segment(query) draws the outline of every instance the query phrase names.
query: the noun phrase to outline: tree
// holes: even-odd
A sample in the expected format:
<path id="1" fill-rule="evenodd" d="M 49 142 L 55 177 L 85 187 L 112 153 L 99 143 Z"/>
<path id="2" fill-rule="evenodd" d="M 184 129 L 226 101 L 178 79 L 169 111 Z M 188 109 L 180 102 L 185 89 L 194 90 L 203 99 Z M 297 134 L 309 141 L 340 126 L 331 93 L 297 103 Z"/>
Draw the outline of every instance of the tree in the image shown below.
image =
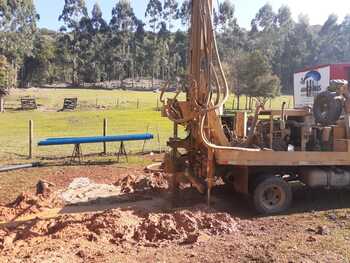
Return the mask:
<path id="1" fill-rule="evenodd" d="M 341 50 L 340 48 L 341 57 L 342 57 L 344 61 L 350 61 L 350 19 L 350 15 L 347 15 L 344 19 L 342 23 L 340 24 L 339 33 L 339 41 L 341 44 Z"/>
<path id="2" fill-rule="evenodd" d="M 118 72 L 118 79 L 122 80 L 126 77 L 133 76 L 133 64 L 132 57 L 130 53 L 130 48 L 132 39 L 132 35 L 136 25 L 136 18 L 132 7 L 129 0 L 119 0 L 116 4 L 112 11 L 112 18 L 110 24 L 111 36 L 110 40 L 112 49 L 114 54 L 110 56 L 115 59 L 112 63 L 113 67 L 113 73 Z"/>
<path id="3" fill-rule="evenodd" d="M 82 19 L 87 19 L 88 15 L 87 9 L 84 0 L 65 0 L 65 4 L 62 12 L 59 17 L 59 21 L 63 21 L 67 26 L 61 28 L 61 32 L 65 32 L 67 34 L 62 35 L 63 39 L 61 39 L 62 43 L 67 46 L 67 50 L 69 53 L 69 64 L 71 64 L 72 70 L 72 83 L 79 85 L 80 83 L 78 76 L 79 66 L 78 60 L 80 51 L 79 34 L 81 33 L 80 28 Z M 70 32 L 66 31 L 70 30 Z"/>
<path id="4" fill-rule="evenodd" d="M 168 30 L 171 31 L 173 28 L 173 19 L 174 21 L 177 17 L 178 9 L 178 2 L 175 0 L 164 0 L 163 13 L 163 18 L 167 23 Z"/>
<path id="5" fill-rule="evenodd" d="M 154 85 L 154 77 L 160 61 L 160 57 L 159 50 L 157 47 L 157 36 L 156 31 L 162 24 L 162 14 L 163 10 L 162 3 L 158 0 L 149 0 L 146 11 L 145 16 L 149 21 L 150 25 L 152 29 L 153 37 L 152 45 L 148 45 L 149 54 L 148 58 L 151 65 L 152 71 L 152 88 Z"/>
<path id="6" fill-rule="evenodd" d="M 244 57 L 240 65 L 241 69 L 238 76 L 240 85 L 243 87 L 243 93 L 248 96 L 260 98 L 272 98 L 278 96 L 280 93 L 280 82 L 279 78 L 272 73 L 271 67 L 267 58 L 259 51 L 255 51 L 248 54 L 249 55 Z"/>
<path id="7" fill-rule="evenodd" d="M 191 16 L 192 8 L 192 4 L 191 0 L 184 0 L 182 3 L 181 7 L 178 9 L 177 13 L 176 18 L 181 20 L 182 25 L 186 25 L 189 23 Z"/>
<path id="8" fill-rule="evenodd" d="M 56 40 L 51 32 L 47 32 L 44 30 L 40 30 L 35 36 L 32 54 L 30 57 L 26 57 L 24 64 L 27 69 L 25 75 L 23 77 L 28 84 L 32 82 L 39 85 L 43 84 L 52 83 L 54 82 L 56 66 L 55 64 L 56 52 L 56 47 L 55 42 Z"/>
<path id="9" fill-rule="evenodd" d="M 11 85 L 11 70 L 10 65 L 7 60 L 5 56 L 1 55 L 0 56 L 0 112 L 3 112 L 4 110 L 4 97 L 9 93 L 9 89 Z"/>
<path id="10" fill-rule="evenodd" d="M 219 3 L 218 12 L 214 12 L 214 22 L 216 29 L 218 42 L 220 53 L 222 58 L 228 58 L 234 56 L 235 52 L 243 48 L 246 44 L 244 33 L 238 25 L 237 20 L 234 15 L 235 10 L 234 6 L 230 0 L 226 0 L 223 2 Z"/>
<path id="11" fill-rule="evenodd" d="M 291 92 L 292 87 L 293 83 L 293 74 L 296 69 L 290 61 L 294 59 L 289 52 L 291 50 L 286 50 L 287 46 L 286 45 L 290 38 L 293 32 L 295 25 L 290 8 L 287 6 L 282 6 L 278 11 L 276 15 L 275 21 L 277 33 L 277 38 L 275 43 L 276 49 L 273 56 L 271 61 L 272 67 L 274 73 L 279 76 L 284 92 Z"/>
<path id="12" fill-rule="evenodd" d="M 0 1 L 0 53 L 6 56 L 14 71 L 18 72 L 20 76 L 24 75 L 26 69 L 21 67 L 26 56 L 30 56 L 33 48 L 33 40 L 36 29 L 36 21 L 40 18 L 36 12 L 34 4 L 32 0 L 12 0 L 10 1 Z M 21 86 L 26 85 L 21 77 Z M 13 81 L 17 84 L 16 74 Z"/>
<path id="13" fill-rule="evenodd" d="M 86 75 L 85 79 L 89 79 L 90 82 L 98 82 L 103 81 L 107 79 L 106 64 L 110 55 L 106 46 L 107 38 L 108 40 L 109 27 L 107 23 L 103 18 L 103 14 L 101 9 L 98 3 L 95 3 L 93 7 L 90 20 L 92 32 L 90 32 L 89 45 L 89 51 L 87 54 L 88 59 L 86 64 L 87 70 L 84 71 Z"/>
<path id="14" fill-rule="evenodd" d="M 318 39 L 316 48 L 315 49 L 315 56 L 317 60 L 317 63 L 327 63 L 341 61 L 344 59 L 341 52 L 342 47 L 343 43 L 341 43 L 340 38 L 341 33 L 340 30 L 340 26 L 338 23 L 338 16 L 334 14 L 331 14 L 323 25 L 321 29 L 318 33 L 317 39 Z"/>

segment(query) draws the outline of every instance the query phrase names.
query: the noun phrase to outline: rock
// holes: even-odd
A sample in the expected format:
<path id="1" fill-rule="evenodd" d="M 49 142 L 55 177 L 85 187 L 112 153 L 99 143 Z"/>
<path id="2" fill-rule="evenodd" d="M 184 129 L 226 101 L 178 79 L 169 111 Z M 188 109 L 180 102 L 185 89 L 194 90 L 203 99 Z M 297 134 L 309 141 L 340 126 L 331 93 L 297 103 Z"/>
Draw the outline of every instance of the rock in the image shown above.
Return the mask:
<path id="1" fill-rule="evenodd" d="M 309 236 L 306 241 L 309 242 L 315 242 L 316 240 L 316 238 L 312 236 Z"/>
<path id="2" fill-rule="evenodd" d="M 320 226 L 317 228 L 317 232 L 316 233 L 320 235 L 329 235 L 330 233 L 330 229 L 326 226 Z"/>
<path id="3" fill-rule="evenodd" d="M 86 258 L 86 254 L 83 250 L 79 250 L 76 254 L 77 256 L 83 259 Z"/>
<path id="4" fill-rule="evenodd" d="M 197 233 L 195 234 L 188 234 L 186 238 L 181 242 L 181 245 L 187 245 L 195 243 L 198 241 L 199 234 Z"/>
<path id="5" fill-rule="evenodd" d="M 91 242 L 96 242 L 98 240 L 98 236 L 94 233 L 92 233 L 87 236 L 87 240 Z"/>
<path id="6" fill-rule="evenodd" d="M 36 186 L 36 195 L 46 195 L 50 194 L 51 190 L 51 186 L 52 187 L 56 186 L 54 184 L 43 180 L 39 180 Z"/>
<path id="7" fill-rule="evenodd" d="M 330 215 L 329 213 L 328 218 L 334 221 L 337 220 L 337 216 L 333 213 L 331 214 Z"/>
<path id="8" fill-rule="evenodd" d="M 16 234 L 14 233 L 13 233 L 9 235 L 4 237 L 3 244 L 3 245 L 6 249 L 6 247 L 11 247 L 14 242 L 16 238 Z"/>

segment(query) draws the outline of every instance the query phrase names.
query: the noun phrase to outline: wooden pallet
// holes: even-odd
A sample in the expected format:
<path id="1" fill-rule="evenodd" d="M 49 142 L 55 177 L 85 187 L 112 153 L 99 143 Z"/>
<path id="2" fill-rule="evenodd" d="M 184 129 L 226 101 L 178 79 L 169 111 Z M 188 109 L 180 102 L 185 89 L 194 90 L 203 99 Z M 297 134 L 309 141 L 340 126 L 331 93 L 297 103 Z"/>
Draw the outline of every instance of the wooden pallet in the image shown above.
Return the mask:
<path id="1" fill-rule="evenodd" d="M 64 101 L 63 110 L 75 110 L 77 108 L 78 104 L 78 98 L 65 98 Z"/>
<path id="2" fill-rule="evenodd" d="M 27 97 L 22 97 L 21 100 L 21 109 L 24 110 L 32 110 L 37 109 L 37 105 L 36 100 L 35 98 Z"/>

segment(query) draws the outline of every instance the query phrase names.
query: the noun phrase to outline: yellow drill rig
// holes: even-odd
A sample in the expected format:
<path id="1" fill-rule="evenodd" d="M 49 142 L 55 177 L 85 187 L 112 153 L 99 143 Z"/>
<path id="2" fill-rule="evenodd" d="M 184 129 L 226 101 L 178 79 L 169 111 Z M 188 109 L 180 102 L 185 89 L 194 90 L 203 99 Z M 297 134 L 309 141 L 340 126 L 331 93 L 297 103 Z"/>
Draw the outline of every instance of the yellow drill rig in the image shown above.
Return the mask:
<path id="1" fill-rule="evenodd" d="M 350 186 L 350 170 L 345 168 L 350 165 L 350 140 L 348 114 L 345 106 L 345 120 L 335 120 L 327 125 L 317 122 L 311 109 L 285 109 L 285 104 L 278 110 L 266 110 L 259 104 L 248 130 L 245 114 L 237 113 L 234 121 L 232 133 L 239 139 L 240 144 L 225 133 L 221 115 L 223 107 L 229 96 L 229 89 L 220 60 L 213 24 L 213 0 L 192 0 L 192 11 L 190 31 L 188 73 L 185 85 L 177 91 L 175 98 L 164 100 L 164 91 L 160 99 L 164 103 L 163 114 L 174 123 L 174 136 L 167 141 L 171 151 L 165 157 L 165 172 L 173 174 L 175 190 L 177 189 L 180 179 L 184 177 L 203 194 L 207 193 L 209 203 L 212 189 L 216 178 L 220 177 L 227 183 L 231 184 L 237 192 L 251 195 L 257 210 L 262 213 L 278 213 L 288 209 L 292 200 L 292 191 L 290 181 L 298 181 L 312 187 L 343 187 Z M 329 103 L 320 103 L 327 108 L 336 100 L 336 105 L 347 105 L 347 92 L 343 92 L 331 98 L 325 96 Z M 180 138 L 178 130 L 180 126 L 184 127 L 188 137 Z M 178 99 L 180 92 L 185 92 L 186 98 L 183 102 Z"/>

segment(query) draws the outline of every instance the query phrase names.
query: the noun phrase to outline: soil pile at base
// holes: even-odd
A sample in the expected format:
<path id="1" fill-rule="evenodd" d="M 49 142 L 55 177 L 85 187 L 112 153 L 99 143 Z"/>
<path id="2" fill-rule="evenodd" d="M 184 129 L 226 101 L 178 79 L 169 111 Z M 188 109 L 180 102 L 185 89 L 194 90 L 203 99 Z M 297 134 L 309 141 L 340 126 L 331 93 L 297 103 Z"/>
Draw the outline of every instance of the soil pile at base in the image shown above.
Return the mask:
<path id="1" fill-rule="evenodd" d="M 197 242 L 201 236 L 228 234 L 236 231 L 237 222 L 229 215 L 224 213 L 217 213 L 204 211 L 198 207 L 195 209 L 178 211 L 171 213 L 146 213 L 131 211 L 132 210 L 123 211 L 119 209 L 109 210 L 98 214 L 78 215 L 66 215 L 58 218 L 42 220 L 38 219 L 18 225 L 14 227 L 4 228 L 4 231 L 0 232 L 0 243 L 4 248 L 9 236 L 12 236 L 12 243 L 22 240 L 36 242 L 36 240 L 51 239 L 58 239 L 67 241 L 82 238 L 92 242 L 106 242 L 114 244 L 125 242 L 146 246 L 153 245 L 157 246 L 169 242 L 176 242 L 182 244 L 191 244 Z"/>
<path id="2" fill-rule="evenodd" d="M 62 207 L 63 203 L 57 192 L 48 191 L 43 194 L 22 193 L 17 197 L 15 201 L 5 206 L 0 206 L 0 221 L 9 221 L 21 216 L 32 215 L 50 208 Z"/>
<path id="3" fill-rule="evenodd" d="M 142 192 L 152 190 L 157 192 L 165 190 L 169 188 L 169 179 L 165 173 L 159 172 L 153 172 L 145 171 L 149 173 L 145 176 L 144 174 L 138 174 L 128 175 L 122 179 L 116 182 L 115 185 L 121 187 L 121 193 L 127 193 Z"/>

